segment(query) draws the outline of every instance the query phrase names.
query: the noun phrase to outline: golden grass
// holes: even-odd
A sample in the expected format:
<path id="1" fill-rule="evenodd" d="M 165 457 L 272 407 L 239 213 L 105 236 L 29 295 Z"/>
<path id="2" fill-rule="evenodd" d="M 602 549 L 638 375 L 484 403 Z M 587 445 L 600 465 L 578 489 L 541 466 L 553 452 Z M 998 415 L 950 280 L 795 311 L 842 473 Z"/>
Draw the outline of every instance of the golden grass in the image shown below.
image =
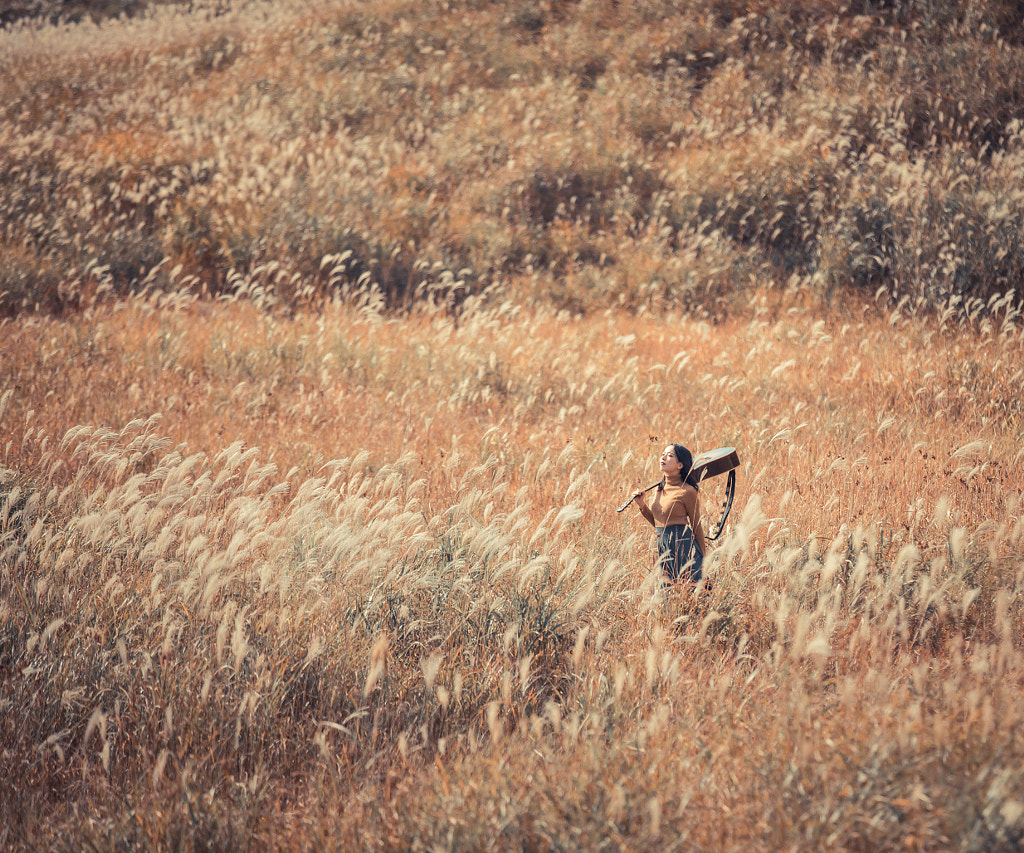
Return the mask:
<path id="1" fill-rule="evenodd" d="M 1013 3 L 605 2 L 282 1 L 150 6 L 129 21 L 112 2 L 78 25 L 29 18 L 0 29 L 0 581 L 0 849 L 427 849 L 1018 850 L 1024 840 L 1024 598 L 1024 341 L 1021 318 L 1024 41 Z M 706 562 L 710 588 L 666 592 L 652 573 L 651 536 L 636 512 L 613 513 L 633 487 L 653 481 L 657 451 L 671 440 L 698 450 L 734 444 L 743 461 L 731 523 Z M 722 483 L 704 486 L 706 513 L 716 516 Z"/>
<path id="2" fill-rule="evenodd" d="M 1024 143 L 1020 114 L 1024 53 L 1015 11 L 1001 0 L 936 4 L 739 4 L 722 0 L 535 3 L 326 0 L 153 5 L 128 21 L 96 3 L 101 24 L 49 25 L 29 18 L 0 31 L 0 176 L 9 190 L 0 201 L 0 312 L 75 310 L 99 294 L 174 288 L 183 276 L 210 293 L 233 293 L 238 282 L 264 279 L 271 264 L 281 300 L 298 307 L 370 278 L 391 307 L 406 307 L 428 291 L 453 300 L 499 288 L 504 297 L 584 311 L 676 307 L 718 318 L 739 310 L 763 282 L 796 283 L 825 302 L 851 289 L 935 311 L 1004 314 L 993 302 L 1019 309 Z M 343 255 L 347 262 L 333 275 L 322 259 Z"/>
<path id="3" fill-rule="evenodd" d="M 585 317 L 470 299 L 456 322 L 443 308 L 390 319 L 365 300 L 294 315 L 269 306 L 267 294 L 210 303 L 182 294 L 131 299 L 63 320 L 26 316 L 3 323 L 0 518 L 0 692 L 4 718 L 4 847 L 88 846 L 430 849 L 682 848 L 1014 849 L 1024 830 L 1021 717 L 1024 551 L 1021 371 L 1024 340 L 1014 324 L 977 331 L 864 305 L 822 315 L 771 289 L 760 295 L 749 317 L 715 324 L 677 315 L 597 314 Z M 664 595 L 651 575 L 650 536 L 636 513 L 613 513 L 631 486 L 651 480 L 659 446 L 678 438 L 697 450 L 732 443 L 744 460 L 728 532 L 709 554 L 710 593 Z"/>

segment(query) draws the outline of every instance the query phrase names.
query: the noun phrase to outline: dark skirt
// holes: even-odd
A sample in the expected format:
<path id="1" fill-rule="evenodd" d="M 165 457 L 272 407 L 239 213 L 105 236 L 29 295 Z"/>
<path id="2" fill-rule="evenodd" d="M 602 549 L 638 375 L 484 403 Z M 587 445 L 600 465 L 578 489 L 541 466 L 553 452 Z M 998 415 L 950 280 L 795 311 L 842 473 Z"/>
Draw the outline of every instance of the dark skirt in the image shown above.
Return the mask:
<path id="1" fill-rule="evenodd" d="M 696 543 L 692 528 L 685 524 L 656 527 L 658 554 L 658 563 L 670 581 L 686 581 L 694 583 L 701 581 L 703 556 Z"/>

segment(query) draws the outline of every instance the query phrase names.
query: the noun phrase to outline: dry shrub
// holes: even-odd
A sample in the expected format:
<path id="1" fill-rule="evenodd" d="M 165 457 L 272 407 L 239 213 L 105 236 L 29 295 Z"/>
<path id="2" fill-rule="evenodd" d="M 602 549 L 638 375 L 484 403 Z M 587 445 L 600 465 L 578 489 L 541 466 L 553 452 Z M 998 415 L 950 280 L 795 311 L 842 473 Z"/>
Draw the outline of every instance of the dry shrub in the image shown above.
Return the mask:
<path id="1" fill-rule="evenodd" d="M 952 299 L 981 300 L 978 315 L 1015 287 L 1021 266 L 1018 217 L 1022 47 L 1006 3 L 694 3 L 403 3 L 136 5 L 115 20 L 102 4 L 77 23 L 48 24 L 45 12 L 10 23 L 0 36 L 14 72 L 0 78 L 0 174 L 9 191 L 0 205 L 3 312 L 62 311 L 189 278 L 197 292 L 220 294 L 265 285 L 269 274 L 280 299 L 295 307 L 326 301 L 338 290 L 375 282 L 387 306 L 403 309 L 460 281 L 452 309 L 472 293 L 540 299 L 575 312 L 622 306 L 635 310 L 678 308 L 720 317 L 741 308 L 760 286 L 799 282 L 819 299 L 863 289 L 942 313 Z M 348 265 L 332 277 L 323 260 L 348 253 Z M 643 255 L 656 258 L 653 271 L 631 272 Z"/>

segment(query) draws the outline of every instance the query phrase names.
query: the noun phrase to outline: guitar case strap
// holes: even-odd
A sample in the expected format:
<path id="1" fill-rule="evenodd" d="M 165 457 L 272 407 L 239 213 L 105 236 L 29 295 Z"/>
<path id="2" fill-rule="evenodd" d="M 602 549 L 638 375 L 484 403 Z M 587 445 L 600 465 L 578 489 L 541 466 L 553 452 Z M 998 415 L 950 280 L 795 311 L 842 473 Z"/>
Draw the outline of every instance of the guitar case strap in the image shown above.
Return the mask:
<path id="1" fill-rule="evenodd" d="M 723 510 L 721 518 L 713 528 L 713 535 L 711 532 L 705 537 L 707 541 L 715 541 L 720 537 L 723 531 L 735 497 L 736 479 L 736 468 L 729 470 L 726 491 L 726 497 L 722 504 Z"/>

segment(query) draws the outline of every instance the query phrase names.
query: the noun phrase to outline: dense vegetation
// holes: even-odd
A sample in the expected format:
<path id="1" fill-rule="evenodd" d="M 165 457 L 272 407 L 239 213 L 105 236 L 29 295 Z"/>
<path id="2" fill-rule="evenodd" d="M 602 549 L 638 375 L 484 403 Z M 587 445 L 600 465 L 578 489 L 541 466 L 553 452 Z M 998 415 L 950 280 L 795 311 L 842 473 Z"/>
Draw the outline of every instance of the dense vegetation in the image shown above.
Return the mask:
<path id="1" fill-rule="evenodd" d="M 850 2 L 300 2 L 215 4 L 26 0 L 0 8 L 0 525 L 0 850 L 121 850 L 1019 850 L 1024 843 L 1024 340 L 1021 319 L 1024 34 L 1015 2 Z M 742 458 L 737 504 L 699 588 L 666 589 L 652 568 L 650 530 L 635 511 L 613 512 L 634 486 L 654 480 L 656 455 L 669 440 L 700 450 L 733 444 Z M 721 477 L 701 489 L 709 523 L 719 514 Z"/>
<path id="2" fill-rule="evenodd" d="M 751 318 L 718 323 L 616 312 L 587 318 L 467 301 L 457 321 L 445 312 L 389 319 L 368 303 L 289 315 L 254 298 L 206 304 L 187 294 L 155 295 L 59 318 L 23 315 L 0 336 L 0 427 L 0 711 L 3 715 L 0 847 L 22 849 L 491 849 L 643 848 L 1016 850 L 1024 834 L 1024 569 L 1022 368 L 1024 345 L 1018 325 L 983 322 L 981 334 L 872 308 L 817 318 L 810 310 L 765 299 Z M 672 437 L 699 449 L 733 443 L 743 458 L 737 510 L 707 560 L 711 590 L 663 592 L 651 570 L 649 531 L 636 512 L 613 513 L 631 485 L 652 480 L 657 449 Z M 707 515 L 717 515 L 720 483 L 704 487 Z"/>
<path id="3" fill-rule="evenodd" d="M 739 2 L 711 0 L 509 2 L 388 0 L 372 2 L 194 4 L 44 3 L 10 7 L 9 17 L 32 10 L 0 33 L 0 287 L 7 313 L 33 308 L 62 311 L 102 293 L 181 285 L 215 293 L 270 286 L 294 306 L 348 285 L 376 282 L 388 303 L 399 307 L 426 295 L 458 303 L 467 293 L 496 290 L 578 311 L 602 306 L 681 306 L 719 316 L 745 303 L 751 289 L 767 284 L 800 288 L 826 300 L 854 289 L 913 305 L 977 310 L 1011 296 L 1024 268 L 1024 28 L 1017 3 L 1004 0 L 961 2 Z"/>

